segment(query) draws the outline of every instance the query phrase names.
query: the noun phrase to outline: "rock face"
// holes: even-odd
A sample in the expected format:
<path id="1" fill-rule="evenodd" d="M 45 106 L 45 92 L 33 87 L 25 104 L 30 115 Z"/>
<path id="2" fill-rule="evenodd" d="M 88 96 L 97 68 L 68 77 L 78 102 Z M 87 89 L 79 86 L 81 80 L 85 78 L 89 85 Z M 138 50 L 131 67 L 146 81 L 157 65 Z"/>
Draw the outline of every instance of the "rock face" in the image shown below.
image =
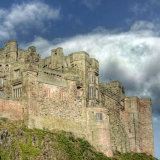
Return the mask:
<path id="1" fill-rule="evenodd" d="M 4 48 L 0 50 L 0 118 L 6 118 L 12 120 L 21 120 L 30 128 L 46 129 L 51 130 L 55 129 L 70 132 L 79 137 L 83 137 L 89 141 L 97 150 L 102 152 L 108 156 L 113 156 L 114 151 L 127 152 L 144 152 L 148 154 L 154 155 L 153 138 L 151 99 L 140 99 L 137 97 L 126 97 L 121 83 L 117 81 L 112 81 L 108 83 L 99 83 L 99 64 L 97 60 L 89 57 L 89 55 L 85 52 L 79 52 L 73 53 L 64 57 L 62 48 L 53 49 L 51 52 L 51 56 L 44 59 L 41 59 L 40 55 L 36 53 L 36 47 L 32 46 L 25 50 L 19 49 L 18 46 L 17 41 L 13 40 L 5 43 Z"/>

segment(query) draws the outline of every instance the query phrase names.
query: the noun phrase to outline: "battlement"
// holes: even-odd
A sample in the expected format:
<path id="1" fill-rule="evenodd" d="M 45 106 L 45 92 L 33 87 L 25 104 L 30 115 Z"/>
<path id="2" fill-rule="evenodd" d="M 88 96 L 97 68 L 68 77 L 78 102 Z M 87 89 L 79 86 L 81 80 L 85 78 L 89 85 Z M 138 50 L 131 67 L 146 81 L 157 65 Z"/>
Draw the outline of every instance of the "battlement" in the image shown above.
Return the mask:
<path id="1" fill-rule="evenodd" d="M 16 40 L 10 40 L 6 42 L 5 41 L 4 48 L 5 52 L 17 52 L 18 48 L 18 45 Z"/>
<path id="2" fill-rule="evenodd" d="M 100 83 L 100 87 L 103 88 L 105 89 L 103 90 L 105 90 L 112 93 L 114 95 L 118 95 L 116 96 L 120 97 L 118 96 L 123 97 L 124 93 L 124 89 L 121 83 L 121 82 L 113 80 L 112 79 L 109 83 L 103 82 L 104 83 Z"/>
<path id="3" fill-rule="evenodd" d="M 63 56 L 63 48 L 59 47 L 56 49 L 52 49 L 51 51 L 51 55 L 53 56 L 57 55 L 55 56 Z"/>
<path id="4" fill-rule="evenodd" d="M 153 104 L 152 103 L 150 98 L 142 98 L 144 99 L 140 99 L 140 103 L 141 103 L 146 106 L 150 106 L 149 107 Z"/>
<path id="5" fill-rule="evenodd" d="M 109 84 L 110 84 L 110 86 L 114 87 L 118 87 L 122 88 L 122 86 L 121 82 L 115 80 L 111 80 Z"/>

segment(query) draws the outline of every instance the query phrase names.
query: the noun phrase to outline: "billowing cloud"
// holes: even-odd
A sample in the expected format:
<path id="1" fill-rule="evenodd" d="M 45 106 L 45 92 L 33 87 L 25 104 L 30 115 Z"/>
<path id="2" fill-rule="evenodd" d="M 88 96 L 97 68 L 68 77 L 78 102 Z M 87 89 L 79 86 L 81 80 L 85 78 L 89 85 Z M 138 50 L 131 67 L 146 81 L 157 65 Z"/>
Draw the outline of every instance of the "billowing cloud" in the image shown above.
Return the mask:
<path id="1" fill-rule="evenodd" d="M 8 9 L 1 9 L 0 7 L 0 39 L 5 40 L 3 39 L 8 39 L 11 37 L 15 37 L 17 33 L 21 32 L 27 32 L 27 29 L 31 29 L 37 27 L 38 29 L 42 29 L 44 25 L 44 23 L 48 20 L 55 20 L 59 18 L 60 16 L 60 9 L 58 8 L 52 8 L 46 4 L 41 2 L 36 1 L 32 1 L 32 2 L 12 5 L 12 7 Z"/>
<path id="2" fill-rule="evenodd" d="M 134 5 L 130 7 L 130 11 L 136 15 L 136 16 L 141 15 L 147 12 L 150 7 L 149 3 L 150 5 L 149 1 L 144 4 L 143 2 L 143 4 L 139 3 L 135 3 Z"/>
<path id="3" fill-rule="evenodd" d="M 89 53 L 91 57 L 98 59 L 100 63 L 100 81 L 108 81 L 111 79 L 120 80 L 125 88 L 126 94 L 128 96 L 151 97 L 153 104 L 153 109 L 154 113 L 160 114 L 160 102 L 159 98 L 160 92 L 160 62 L 159 64 L 160 56 L 160 37 L 156 34 L 154 24 L 149 23 L 145 22 L 141 23 L 136 22 L 131 28 L 128 32 L 114 32 L 103 29 L 97 29 L 92 32 L 88 34 L 83 35 L 79 35 L 65 39 L 54 39 L 53 41 L 49 41 L 40 37 L 35 37 L 35 40 L 26 46 L 33 45 L 37 46 L 38 50 L 42 55 L 44 57 L 50 55 L 50 50 L 59 46 L 64 48 L 65 55 L 73 52 L 80 51 L 85 51 Z M 140 24 L 140 27 L 137 25 Z"/>
<path id="4" fill-rule="evenodd" d="M 154 21 L 156 23 L 160 21 L 159 15 L 159 11 L 160 1 L 158 0 L 146 0 L 145 2 L 137 1 L 133 1 L 133 2 L 129 8 L 128 7 L 130 13 L 131 12 L 133 15 L 133 17 L 131 18 L 136 19 L 134 18 L 138 19 L 140 18 L 144 19 L 148 19 L 148 21 Z M 141 17 L 146 17 L 144 18 Z"/>

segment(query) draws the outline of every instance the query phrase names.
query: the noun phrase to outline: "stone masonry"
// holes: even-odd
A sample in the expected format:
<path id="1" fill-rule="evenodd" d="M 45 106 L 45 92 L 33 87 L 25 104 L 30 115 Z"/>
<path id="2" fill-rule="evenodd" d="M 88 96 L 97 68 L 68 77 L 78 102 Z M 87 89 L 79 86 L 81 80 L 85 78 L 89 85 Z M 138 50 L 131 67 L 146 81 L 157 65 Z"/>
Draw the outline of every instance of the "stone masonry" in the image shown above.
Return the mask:
<path id="1" fill-rule="evenodd" d="M 89 55 L 85 52 L 79 52 L 73 53 L 67 56 L 64 56 L 62 48 L 59 48 L 51 50 L 51 56 L 41 59 L 41 55 L 36 53 L 36 47 L 31 46 L 26 50 L 19 49 L 18 46 L 17 41 L 13 40 L 4 43 L 4 48 L 0 49 L 0 118 L 15 120 L 22 120 L 30 128 L 51 129 L 65 130 L 63 131 L 71 132 L 76 136 L 85 138 L 98 150 L 109 156 L 113 156 L 115 151 L 126 152 L 144 152 L 148 154 L 154 155 L 153 135 L 151 99 L 140 99 L 137 97 L 126 97 L 121 83 L 113 80 L 108 83 L 99 83 L 99 64 L 97 60 L 89 57 Z"/>

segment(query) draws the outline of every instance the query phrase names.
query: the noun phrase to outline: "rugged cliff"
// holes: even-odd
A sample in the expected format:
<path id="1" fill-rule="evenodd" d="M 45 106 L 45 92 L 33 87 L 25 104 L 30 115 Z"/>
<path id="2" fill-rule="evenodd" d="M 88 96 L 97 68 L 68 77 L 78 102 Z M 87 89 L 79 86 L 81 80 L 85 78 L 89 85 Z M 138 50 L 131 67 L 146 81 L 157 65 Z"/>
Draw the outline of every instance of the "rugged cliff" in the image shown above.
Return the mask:
<path id="1" fill-rule="evenodd" d="M 32 130 L 25 127 L 22 122 L 13 122 L 4 120 L 0 120 L 0 160 L 73 160 L 71 159 L 78 160 L 109 160 L 111 159 L 96 151 L 88 142 L 84 140 L 79 138 L 75 138 L 72 134 L 73 133 L 68 133 L 61 131 L 51 131 L 34 129 Z M 156 159 L 152 157 L 145 154 L 123 154 L 117 153 L 113 159 L 116 160 L 126 160 L 131 159 L 137 160 L 135 159 L 148 160 L 156 160 Z"/>

